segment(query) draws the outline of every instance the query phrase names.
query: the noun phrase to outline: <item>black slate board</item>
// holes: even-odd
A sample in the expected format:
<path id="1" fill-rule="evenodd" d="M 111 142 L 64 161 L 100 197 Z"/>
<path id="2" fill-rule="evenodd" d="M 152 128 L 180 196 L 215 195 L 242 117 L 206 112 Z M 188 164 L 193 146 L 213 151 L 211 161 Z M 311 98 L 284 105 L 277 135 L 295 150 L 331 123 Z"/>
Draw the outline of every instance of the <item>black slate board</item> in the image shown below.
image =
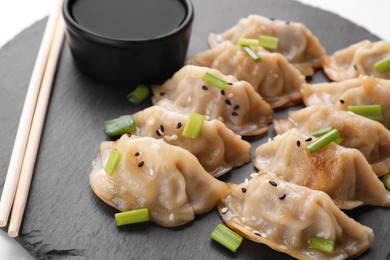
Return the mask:
<path id="1" fill-rule="evenodd" d="M 116 210 L 106 205 L 97 198 L 90 189 L 88 180 L 91 161 L 95 158 L 100 141 L 107 139 L 103 131 L 102 121 L 122 115 L 132 113 L 150 105 L 150 101 L 140 106 L 133 106 L 125 98 L 130 88 L 122 88 L 108 84 L 94 81 L 79 73 L 74 67 L 68 46 L 65 44 L 63 50 L 51 98 L 25 216 L 21 229 L 21 235 L 16 239 L 34 257 L 39 259 L 62 258 L 87 259 L 266 259 L 274 258 L 289 260 L 289 256 L 274 251 L 265 246 L 245 240 L 235 255 L 209 239 L 209 234 L 221 220 L 215 210 L 179 228 L 168 229 L 149 223 L 116 228 L 113 217 Z M 239 19 L 253 13 L 280 19 L 301 22 L 307 25 L 330 53 L 364 39 L 378 40 L 378 38 L 361 28 L 333 14 L 291 1 L 280 0 L 193 0 L 196 13 L 188 56 L 207 48 L 207 35 L 211 32 L 222 32 L 236 23 Z M 16 131 L 28 84 L 46 21 L 43 19 L 24 31 L 0 50 L 0 120 L 1 124 L 0 141 L 0 185 L 3 185 Z M 389 210 L 383 208 L 363 207 L 347 213 L 352 217 L 364 224 L 373 228 L 375 232 L 375 241 L 370 250 L 363 255 L 361 259 L 389 259 L 390 251 L 387 242 L 390 237 Z M 253 171 L 253 165 L 249 164 L 228 174 L 220 179 L 231 182 L 240 182 Z M 250 139 L 255 146 L 275 135 L 271 126 L 269 134 Z M 312 78 L 312 82 L 321 82 L 327 79 L 319 72 Z M 275 117 L 286 117 L 286 110 L 278 110 Z"/>

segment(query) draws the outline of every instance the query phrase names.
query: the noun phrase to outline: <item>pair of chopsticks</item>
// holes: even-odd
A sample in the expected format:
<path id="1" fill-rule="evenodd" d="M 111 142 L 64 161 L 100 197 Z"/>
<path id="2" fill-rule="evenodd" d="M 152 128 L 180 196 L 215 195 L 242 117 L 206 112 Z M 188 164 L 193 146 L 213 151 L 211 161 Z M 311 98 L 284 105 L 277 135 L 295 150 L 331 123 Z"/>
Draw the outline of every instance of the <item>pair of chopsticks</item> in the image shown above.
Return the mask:
<path id="1" fill-rule="evenodd" d="M 0 227 L 6 227 L 12 206 L 12 213 L 8 229 L 9 236 L 14 237 L 18 236 L 25 209 L 38 150 L 50 95 L 64 36 L 64 22 L 61 14 L 62 0 L 58 0 L 48 20 L 42 41 L 28 88 L 15 140 L 7 174 L 3 188 L 0 204 Z"/>

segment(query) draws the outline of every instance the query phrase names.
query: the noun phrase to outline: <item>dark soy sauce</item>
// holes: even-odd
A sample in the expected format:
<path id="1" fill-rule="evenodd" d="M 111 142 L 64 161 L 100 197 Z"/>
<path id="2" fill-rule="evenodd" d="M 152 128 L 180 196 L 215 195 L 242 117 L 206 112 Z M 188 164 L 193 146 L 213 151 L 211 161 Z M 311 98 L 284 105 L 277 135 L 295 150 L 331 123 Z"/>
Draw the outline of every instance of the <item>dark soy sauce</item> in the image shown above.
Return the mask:
<path id="1" fill-rule="evenodd" d="M 186 10 L 184 4 L 179 0 L 75 0 L 72 6 L 72 14 L 74 19 L 83 27 L 99 35 L 116 39 L 131 40 L 150 39 L 165 35 L 171 32 L 179 26 L 184 19 L 186 14 Z"/>

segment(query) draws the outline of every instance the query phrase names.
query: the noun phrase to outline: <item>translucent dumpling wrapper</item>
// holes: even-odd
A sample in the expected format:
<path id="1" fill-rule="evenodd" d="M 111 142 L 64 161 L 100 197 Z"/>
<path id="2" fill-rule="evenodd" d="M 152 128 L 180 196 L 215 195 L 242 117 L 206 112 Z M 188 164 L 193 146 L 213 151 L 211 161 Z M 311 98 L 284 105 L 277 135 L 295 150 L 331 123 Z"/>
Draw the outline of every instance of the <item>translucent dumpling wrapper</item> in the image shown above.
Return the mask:
<path id="1" fill-rule="evenodd" d="M 373 241 L 373 230 L 355 221 L 340 210 L 326 193 L 314 190 L 278 179 L 261 173 L 247 182 L 238 185 L 234 184 L 231 185 L 232 192 L 218 203 L 218 209 L 223 220 L 229 227 L 248 239 L 256 242 L 265 244 L 270 247 L 299 259 L 343 259 L 360 255 L 369 248 Z M 334 242 L 334 253 L 326 253 L 309 247 L 308 240 L 313 236 L 320 237 Z"/>
<path id="2" fill-rule="evenodd" d="M 156 138 L 163 138 L 164 141 L 172 145 L 179 146 L 189 151 L 196 156 L 199 161 L 206 171 L 216 177 L 225 173 L 235 167 L 243 165 L 251 160 L 250 148 L 250 144 L 225 126 L 222 122 L 215 120 L 206 121 L 203 125 L 202 129 L 198 138 L 193 139 L 181 135 L 190 115 L 167 109 L 161 106 L 153 106 L 133 115 L 134 120 L 137 127 L 137 135 L 142 136 L 150 136 Z"/>
<path id="3" fill-rule="evenodd" d="M 152 100 L 155 105 L 167 107 L 171 110 L 178 110 L 185 113 L 196 112 L 205 115 L 207 120 L 216 119 L 220 120 L 230 129 L 237 134 L 246 136 L 249 135 L 258 135 L 267 131 L 268 125 L 271 121 L 273 112 L 270 106 L 255 90 L 251 84 L 245 81 L 238 81 L 235 77 L 230 75 L 226 76 L 217 70 L 209 68 L 190 65 L 186 65 L 172 76 L 173 77 L 160 86 L 152 86 L 153 95 Z M 224 90 L 218 88 L 204 82 L 202 79 L 206 72 L 223 80 L 228 83 Z"/>
<path id="4" fill-rule="evenodd" d="M 230 190 L 227 184 L 216 179 L 204 170 L 194 155 L 182 148 L 165 143 L 163 139 L 155 139 L 151 137 L 140 137 L 123 135 L 120 139 L 114 142 L 102 142 L 100 148 L 98 157 L 94 164 L 90 177 L 90 184 L 95 194 L 106 203 L 121 211 L 127 211 L 142 208 L 148 208 L 150 220 L 162 226 L 169 227 L 179 226 L 193 220 L 196 214 L 206 213 L 214 207 L 218 199 L 228 194 Z M 104 169 L 111 152 L 115 147 L 121 154 L 121 159 L 112 176 L 108 175 Z"/>
<path id="5" fill-rule="evenodd" d="M 278 48 L 274 51 L 280 53 L 301 72 L 304 76 L 309 76 L 314 74 L 314 69 L 320 67 L 321 60 L 325 55 L 325 50 L 319 41 L 306 26 L 300 23 L 292 22 L 288 22 L 277 20 L 272 20 L 268 18 L 257 15 L 250 15 L 246 18 L 242 18 L 235 26 L 220 34 L 210 34 L 209 39 L 209 43 L 212 49 L 225 41 L 229 41 L 237 44 L 239 38 L 247 38 L 256 39 L 261 35 L 271 36 L 279 39 Z"/>
<path id="6" fill-rule="evenodd" d="M 360 77 L 339 82 L 312 84 L 304 84 L 301 89 L 304 102 L 306 106 L 325 104 L 324 105 L 335 107 L 335 109 L 347 111 L 349 106 L 372 105 L 382 105 L 382 110 L 383 120 L 381 122 L 386 128 L 390 129 L 390 80 L 380 79 L 370 76 L 360 76 Z"/>
<path id="7" fill-rule="evenodd" d="M 275 139 L 256 148 L 254 158 L 254 166 L 261 172 L 265 171 L 269 175 L 283 180 L 327 193 L 339 208 L 344 209 L 352 209 L 363 204 L 390 207 L 390 193 L 376 175 L 363 155 L 357 150 L 340 146 L 333 142 L 327 145 L 323 148 L 311 154 L 304 147 L 317 138 L 310 135 L 300 133 L 297 129 L 291 129 L 285 133 L 276 137 Z"/>
<path id="8" fill-rule="evenodd" d="M 309 134 L 323 128 L 332 127 L 338 130 L 343 139 L 342 146 L 357 149 L 361 152 L 372 167 L 377 176 L 382 176 L 390 171 L 390 131 L 384 127 L 381 123 L 350 112 L 338 110 L 328 106 L 322 105 L 317 105 L 294 111 L 289 111 L 287 119 L 274 120 L 275 130 L 279 135 L 294 127 L 300 129 L 302 133 Z"/>
<path id="9" fill-rule="evenodd" d="M 323 69 L 327 76 L 334 81 L 341 81 L 358 77 L 360 75 L 371 75 L 379 78 L 390 79 L 390 71 L 379 73 L 375 70 L 374 64 L 383 59 L 390 56 L 390 43 L 385 41 L 373 42 L 366 40 L 364 40 L 336 52 L 332 55 L 323 59 Z"/>
<path id="10" fill-rule="evenodd" d="M 227 75 L 232 75 L 241 80 L 248 81 L 255 89 L 273 108 L 293 105 L 301 102 L 300 86 L 305 82 L 304 76 L 292 65 L 288 62 L 284 56 L 278 53 L 271 53 L 260 47 L 253 47 L 258 56 L 261 57 L 261 61 L 256 63 L 241 47 L 230 42 L 224 42 L 214 48 L 195 55 L 187 62 L 190 64 L 208 67 L 216 69 Z"/>

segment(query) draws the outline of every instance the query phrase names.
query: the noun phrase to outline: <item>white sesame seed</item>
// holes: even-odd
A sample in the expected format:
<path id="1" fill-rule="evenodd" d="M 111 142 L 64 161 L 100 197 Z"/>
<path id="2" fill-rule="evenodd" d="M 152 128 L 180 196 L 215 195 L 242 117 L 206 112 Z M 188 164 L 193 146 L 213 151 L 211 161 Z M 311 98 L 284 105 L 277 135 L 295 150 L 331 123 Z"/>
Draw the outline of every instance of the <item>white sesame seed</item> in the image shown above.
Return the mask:
<path id="1" fill-rule="evenodd" d="M 245 183 L 244 181 L 245 186 L 247 186 L 249 181 L 247 180 L 249 179 L 245 178 Z"/>
<path id="2" fill-rule="evenodd" d="M 249 175 L 251 176 L 249 177 L 253 178 L 258 176 L 260 174 L 256 173 L 253 173 Z"/>
<path id="3" fill-rule="evenodd" d="M 228 209 L 229 208 L 225 207 L 223 208 L 219 211 L 223 214 L 227 213 Z"/>
<path id="4" fill-rule="evenodd" d="M 169 220 L 172 221 L 174 221 L 174 215 L 172 212 L 169 216 Z"/>
<path id="5" fill-rule="evenodd" d="M 149 171 L 150 175 L 153 176 L 154 174 L 154 170 L 151 168 Z"/>
<path id="6" fill-rule="evenodd" d="M 231 98 L 235 95 L 233 93 L 229 93 L 227 97 L 230 98 Z"/>
<path id="7" fill-rule="evenodd" d="M 246 222 L 247 221 L 246 217 L 241 217 L 242 222 Z"/>

